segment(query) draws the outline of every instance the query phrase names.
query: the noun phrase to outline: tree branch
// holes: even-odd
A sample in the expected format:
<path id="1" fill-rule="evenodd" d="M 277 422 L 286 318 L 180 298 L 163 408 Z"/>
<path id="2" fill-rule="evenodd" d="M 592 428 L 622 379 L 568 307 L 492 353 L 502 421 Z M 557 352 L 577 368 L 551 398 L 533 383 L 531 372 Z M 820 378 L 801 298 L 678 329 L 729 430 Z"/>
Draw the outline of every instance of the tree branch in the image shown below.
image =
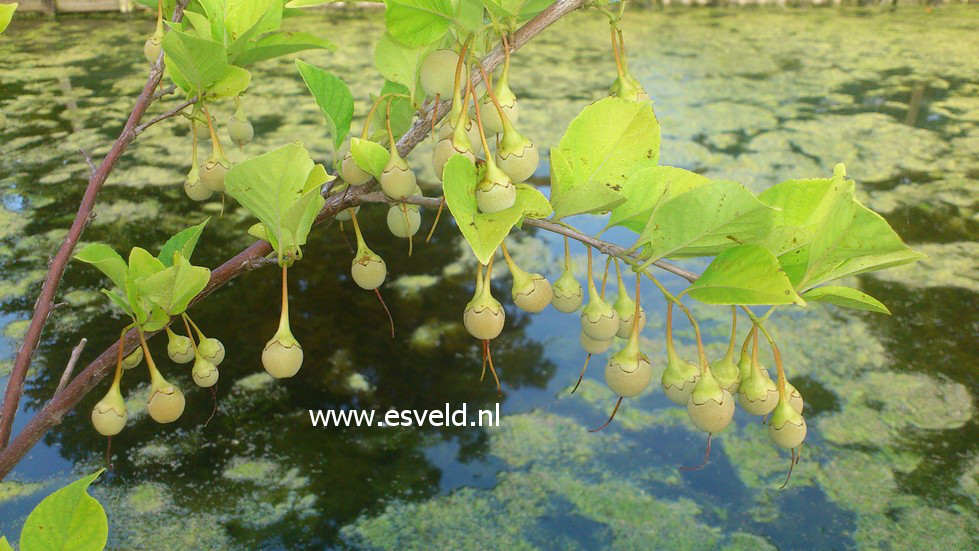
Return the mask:
<path id="1" fill-rule="evenodd" d="M 626 248 L 576 231 L 566 226 L 544 220 L 532 219 L 524 219 L 523 225 L 538 227 L 551 232 L 566 236 L 593 247 L 607 255 L 638 261 L 639 257 L 634 253 L 629 253 Z M 664 261 L 653 261 L 652 264 L 664 270 L 684 278 L 691 282 L 695 281 L 700 275 Z M 405 199 L 404 202 L 434 209 L 440 208 L 441 198 L 435 197 L 426 197 L 412 196 Z M 359 197 L 358 203 L 397 203 L 380 192 L 373 192 Z"/>
<path id="2" fill-rule="evenodd" d="M 134 130 L 135 135 L 137 136 L 151 126 L 156 124 L 162 121 L 173 117 L 179 114 L 187 107 L 197 102 L 198 98 L 199 97 L 195 96 L 182 102 L 178 106 L 162 114 L 155 117 L 149 121 L 138 126 Z"/>
<path id="3" fill-rule="evenodd" d="M 91 175 L 77 214 L 67 235 L 50 265 L 23 342 L 17 353 L 7 385 L 0 417 L 0 448 L 4 448 L 10 439 L 12 426 L 23 390 L 23 384 L 30 366 L 33 354 L 39 342 L 42 331 L 54 304 L 54 298 L 68 263 L 75 248 L 90 220 L 95 202 L 106 180 L 126 148 L 136 137 L 134 130 L 151 102 L 164 70 L 161 53 L 160 59 L 152 66 L 146 83 L 121 133 L 97 169 Z M 172 21 L 181 21 L 186 0 L 177 3 Z"/>
<path id="4" fill-rule="evenodd" d="M 21 432 L 0 453 L 0 481 L 4 478 L 40 439 L 46 431 L 60 423 L 61 419 L 114 368 L 119 342 L 116 342 L 97 357 L 27 423 Z M 268 242 L 258 241 L 212 271 L 209 283 L 191 303 L 195 305 L 238 275 L 267 264 L 261 260 L 273 251 Z M 579 8 L 585 0 L 559 0 L 515 32 L 510 46 L 515 51 L 556 21 Z M 159 81 L 161 68 L 156 66 L 123 133 L 102 165 L 102 183 L 124 147 L 135 137 L 134 130 L 152 95 L 152 91 Z M 417 120 L 413 126 L 398 142 L 399 153 L 405 155 L 424 140 L 430 130 L 432 109 L 439 120 L 450 110 L 450 100 L 444 100 L 428 109 L 428 117 Z M 377 183 L 371 181 L 369 185 L 357 186 L 344 193 L 329 196 L 314 224 L 318 224 L 330 219 L 344 209 L 359 203 L 362 196 L 369 195 Z M 487 71 L 492 71 L 503 59 L 502 49 L 498 45 L 482 62 Z M 136 331 L 131 329 L 122 340 L 123 355 L 131 353 L 139 343 Z M 17 399 L 22 391 L 23 376 L 31 360 L 28 353 L 17 389 Z M 30 350 L 37 346 L 41 323 Z M 54 288 L 64 271 L 62 263 Z M 128 138 L 113 156 L 124 137 Z M 70 252 L 70 248 L 63 258 L 66 263 Z M 46 303 L 51 304 L 52 289 Z M 145 334 L 150 337 L 159 331 Z M 477 76 L 473 82 L 482 82 Z M 17 411 L 15 401 L 12 411 Z M 8 385 L 8 396 L 12 391 Z M 8 407 L 5 399 L 4 410 Z M 42 290 L 42 299 L 46 296 Z"/>

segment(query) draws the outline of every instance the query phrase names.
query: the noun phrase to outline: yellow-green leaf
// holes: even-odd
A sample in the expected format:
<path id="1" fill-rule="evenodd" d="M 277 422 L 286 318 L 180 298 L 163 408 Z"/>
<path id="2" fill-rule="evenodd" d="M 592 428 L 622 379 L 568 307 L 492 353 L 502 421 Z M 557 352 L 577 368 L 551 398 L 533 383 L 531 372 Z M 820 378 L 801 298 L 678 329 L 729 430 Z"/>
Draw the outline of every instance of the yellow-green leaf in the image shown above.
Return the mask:
<path id="1" fill-rule="evenodd" d="M 694 299 L 708 304 L 731 305 L 766 305 L 789 304 L 805 305 L 805 301 L 798 295 L 773 254 L 763 247 L 756 245 L 743 245 L 726 250 L 718 255 L 699 278 L 686 291 Z"/>
<path id="2" fill-rule="evenodd" d="M 87 488 L 105 470 L 102 469 L 54 492 L 43 500 L 29 515 L 25 522 L 21 535 L 20 544 L 21 551 L 101 551 L 107 543 L 108 529 L 107 517 L 101 504 L 87 493 Z"/>
<path id="3" fill-rule="evenodd" d="M 891 315 L 889 309 L 879 301 L 873 297 L 856 289 L 842 286 L 825 286 L 812 289 L 802 295 L 805 300 L 823 302 L 843 307 L 864 310 Z"/>

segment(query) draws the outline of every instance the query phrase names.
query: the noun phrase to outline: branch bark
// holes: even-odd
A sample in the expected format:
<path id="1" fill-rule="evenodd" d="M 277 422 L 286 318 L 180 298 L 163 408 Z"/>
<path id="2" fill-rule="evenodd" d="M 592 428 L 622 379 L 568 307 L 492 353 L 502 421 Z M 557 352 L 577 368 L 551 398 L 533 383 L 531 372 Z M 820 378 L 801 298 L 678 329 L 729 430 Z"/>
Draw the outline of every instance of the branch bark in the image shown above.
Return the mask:
<path id="1" fill-rule="evenodd" d="M 0 481 L 4 478 L 41 438 L 46 431 L 59 424 L 65 414 L 69 411 L 108 374 L 114 369 L 119 343 L 118 340 L 95 359 L 33 417 L 11 443 L 0 451 Z M 190 304 L 196 304 L 239 275 L 265 265 L 264 258 L 273 251 L 268 242 L 258 241 L 212 270 L 208 285 Z M 556 21 L 581 7 L 585 0 L 559 0 L 515 32 L 511 45 L 514 52 Z M 330 195 L 328 189 L 326 203 L 315 221 L 317 225 L 332 218 L 340 211 L 370 199 L 377 182 L 371 182 L 367 185 L 349 188 L 348 192 Z M 432 111 L 439 121 L 450 110 L 450 101 L 446 100 L 431 106 L 426 112 L 398 142 L 400 154 L 405 155 L 425 139 L 431 128 Z M 535 220 L 534 225 L 599 246 L 599 241 L 555 224 Z M 498 46 L 482 60 L 486 70 L 491 71 L 503 61 L 503 50 Z M 140 344 L 135 330 L 130 330 L 122 340 L 123 354 L 128 355 Z M 660 266 L 683 277 L 696 279 L 696 275 L 672 266 Z M 140 99 L 152 95 L 153 86 L 148 82 Z M 132 132 L 139 120 L 131 117 L 126 129 Z M 478 75 L 473 80 L 475 84 L 482 81 Z M 601 242 L 604 246 L 614 248 L 618 246 Z M 145 334 L 150 337 L 160 331 Z"/>
<path id="2" fill-rule="evenodd" d="M 160 82 L 164 69 L 162 55 L 151 69 L 149 76 L 121 133 L 99 166 L 91 175 L 76 216 L 68 233 L 51 263 L 35 306 L 34 312 L 23 342 L 17 353 L 7 385 L 0 417 L 0 448 L 5 448 L 10 438 L 12 426 L 23 390 L 23 384 L 31 362 L 33 353 L 38 345 L 42 331 L 54 305 L 54 299 L 68 262 L 90 219 L 95 202 L 106 180 L 126 148 L 136 137 L 134 130 L 154 97 L 154 91 Z M 179 2 L 172 17 L 174 21 L 181 21 L 185 2 Z"/>
<path id="3" fill-rule="evenodd" d="M 632 253 L 628 253 L 626 248 L 579 232 L 565 226 L 544 220 L 525 219 L 522 225 L 538 227 L 557 234 L 563 235 L 595 248 L 604 254 L 623 258 L 630 257 L 639 261 L 639 257 Z M 652 264 L 668 272 L 673 273 L 693 283 L 700 275 L 664 261 L 654 261 Z M 441 198 L 412 196 L 404 200 L 404 202 L 434 209 L 440 208 Z M 396 203 L 381 192 L 373 192 L 359 197 L 359 203 Z"/>

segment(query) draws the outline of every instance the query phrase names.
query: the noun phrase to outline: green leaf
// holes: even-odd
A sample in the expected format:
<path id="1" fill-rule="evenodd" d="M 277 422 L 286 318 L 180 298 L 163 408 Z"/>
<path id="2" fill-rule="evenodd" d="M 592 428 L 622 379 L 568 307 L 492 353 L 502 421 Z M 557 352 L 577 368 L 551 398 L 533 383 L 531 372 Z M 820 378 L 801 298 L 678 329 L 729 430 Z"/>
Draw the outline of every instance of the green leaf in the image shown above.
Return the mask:
<path id="1" fill-rule="evenodd" d="M 443 173 L 443 186 L 446 203 L 460 230 L 479 262 L 486 264 L 513 227 L 522 218 L 524 205 L 519 201 L 509 208 L 492 214 L 479 213 L 475 196 L 475 189 L 477 182 L 477 170 L 473 162 L 463 155 L 455 155 L 446 163 Z"/>
<path id="2" fill-rule="evenodd" d="M 191 87 L 186 91 L 195 95 L 205 93 L 208 88 L 226 76 L 228 72 L 227 54 L 223 45 L 217 42 L 202 39 L 180 31 L 172 30 L 166 34 L 162 46 L 169 60 L 179 74 Z"/>
<path id="3" fill-rule="evenodd" d="M 452 21 L 455 11 L 451 0 L 386 0 L 385 17 L 388 31 L 394 38 L 408 46 L 418 46 L 432 44 L 438 41 L 448 29 Z"/>
<path id="4" fill-rule="evenodd" d="M 192 299 L 204 289 L 210 279 L 210 272 L 207 268 L 194 266 L 178 252 L 174 256 L 174 261 L 173 265 L 160 272 L 147 277 L 138 282 L 138 290 L 148 300 L 162 309 L 170 316 L 178 315 L 184 312 Z"/>
<path id="5" fill-rule="evenodd" d="M 321 49 L 333 51 L 338 47 L 329 40 L 308 33 L 295 31 L 296 32 L 277 32 L 269 34 L 252 43 L 234 58 L 234 62 L 240 65 L 247 65 L 296 52 L 314 49 Z"/>
<path id="6" fill-rule="evenodd" d="M 266 230 L 264 225 L 260 222 L 258 222 L 249 227 L 247 231 L 248 234 L 259 239 L 267 242 L 271 242 L 271 239 L 268 234 Z"/>
<path id="7" fill-rule="evenodd" d="M 630 176 L 641 169 L 657 166 L 660 138 L 659 126 L 649 103 L 632 102 L 610 96 L 588 106 L 572 121 L 557 147 L 552 152 L 551 202 L 557 219 L 577 214 L 606 212 L 627 200 L 621 192 Z M 555 151 L 559 153 L 561 166 L 554 166 L 553 160 Z"/>
<path id="8" fill-rule="evenodd" d="M 390 153 L 388 149 L 375 142 L 358 138 L 351 138 L 350 152 L 356 165 L 376 178 L 379 179 L 390 157 Z"/>
<path id="9" fill-rule="evenodd" d="M 410 101 L 405 97 L 389 98 L 391 102 L 391 122 L 392 132 L 395 142 L 410 129 L 415 113 Z M 400 84 L 387 81 L 382 87 L 379 95 L 370 94 L 372 102 L 387 93 L 410 94 L 409 90 Z M 372 124 L 379 128 L 385 128 L 387 116 L 387 100 L 374 111 Z"/>
<path id="10" fill-rule="evenodd" d="M 337 149 L 347 136 L 353 116 L 353 97 L 348 87 L 342 80 L 328 72 L 298 59 L 295 63 L 310 92 L 326 118 L 335 145 Z"/>
<path id="11" fill-rule="evenodd" d="M 377 41 L 373 54 L 374 64 L 379 73 L 389 81 L 402 85 L 408 90 L 413 97 L 419 86 L 419 75 L 421 63 L 434 47 L 434 45 L 408 46 L 403 44 L 392 37 L 390 33 L 386 33 Z"/>
<path id="12" fill-rule="evenodd" d="M 105 469 L 95 472 L 56 491 L 44 499 L 28 516 L 23 527 L 20 540 L 21 551 L 101 551 L 107 543 L 108 527 L 106 514 L 99 502 L 87 493 L 87 488 Z"/>
<path id="13" fill-rule="evenodd" d="M 225 27 L 233 39 L 253 29 L 254 34 L 261 34 L 277 30 L 281 24 L 283 4 L 281 0 L 226 0 L 225 15 Z"/>
<path id="14" fill-rule="evenodd" d="M 184 18 L 190 23 L 198 37 L 206 40 L 210 40 L 212 35 L 211 23 L 208 19 L 206 15 L 201 14 L 194 11 L 184 10 Z M 179 26 L 175 23 L 170 23 L 171 28 L 187 32 L 186 25 Z"/>
<path id="15" fill-rule="evenodd" d="M 325 170 L 316 168 L 306 149 L 300 144 L 290 144 L 235 165 L 226 175 L 226 189 L 229 194 L 255 215 L 264 226 L 271 243 L 279 255 L 280 262 L 286 256 L 301 257 L 301 249 L 317 213 L 325 202 L 320 192 L 324 179 L 320 177 L 311 177 L 311 173 L 325 176 Z"/>
<path id="16" fill-rule="evenodd" d="M 767 205 L 777 208 L 773 218 L 774 224 L 773 232 L 761 243 L 778 256 L 809 245 L 816 234 L 821 233 L 821 228 L 834 223 L 834 214 L 846 208 L 852 197 L 853 189 L 853 181 L 846 181 L 841 174 L 837 177 L 830 178 L 791 180 L 775 185 L 759 194 L 758 198 Z"/>
<path id="17" fill-rule="evenodd" d="M 136 317 L 133 309 L 127 300 L 111 290 L 105 289 L 101 289 L 101 292 L 107 296 L 111 301 L 130 317 Z"/>
<path id="18" fill-rule="evenodd" d="M 0 4 L 0 33 L 2 33 L 8 26 L 12 18 L 15 11 L 19 4 L 15 2 L 10 4 Z"/>
<path id="19" fill-rule="evenodd" d="M 456 27 L 456 35 L 467 35 L 474 34 L 482 30 L 484 21 L 484 7 L 480 0 L 453 0 L 456 7 L 455 15 L 453 21 Z"/>
<path id="20" fill-rule="evenodd" d="M 534 17 L 552 5 L 556 0 L 527 0 L 520 13 L 518 19 L 520 21 L 525 21 Z"/>
<path id="21" fill-rule="evenodd" d="M 14 550 L 8 541 L 5 536 L 0 536 L 0 551 L 14 551 Z"/>
<path id="22" fill-rule="evenodd" d="M 536 219 L 545 219 L 553 214 L 553 210 L 547 198 L 537 188 L 525 183 L 516 184 L 517 202 L 522 204 L 522 215 L 527 218 Z"/>
<path id="23" fill-rule="evenodd" d="M 919 259 L 923 256 L 909 249 L 883 218 L 858 202 L 854 195 L 854 181 L 845 179 L 845 167 L 841 164 L 835 167 L 833 178 L 788 181 L 773 187 L 760 195 L 759 199 L 781 209 L 775 214 L 776 227 L 772 234 L 762 242 L 779 255 L 779 261 L 797 288 L 808 289 L 833 279 L 905 264 Z"/>
<path id="24" fill-rule="evenodd" d="M 526 0 L 482 0 L 482 4 L 497 18 L 504 17 L 517 17 L 520 13 Z"/>
<path id="25" fill-rule="evenodd" d="M 803 294 L 803 298 L 807 300 L 824 302 L 843 307 L 869 311 L 891 315 L 891 313 L 885 305 L 873 297 L 856 289 L 842 286 L 824 286 L 812 289 Z"/>
<path id="26" fill-rule="evenodd" d="M 234 97 L 242 94 L 247 88 L 250 83 L 251 73 L 248 71 L 239 67 L 229 65 L 225 74 L 216 82 L 207 88 L 207 93 L 209 98 L 214 97 Z"/>
<path id="27" fill-rule="evenodd" d="M 660 204 L 686 192 L 709 183 L 709 179 L 693 172 L 669 166 L 658 166 L 643 169 L 630 176 L 621 192 L 627 201 L 613 209 L 606 227 L 623 226 L 637 233 L 644 234 L 639 240 L 646 240 L 651 230 L 648 226 L 650 218 Z"/>
<path id="28" fill-rule="evenodd" d="M 204 10 L 207 17 L 211 24 L 212 33 L 211 40 L 225 45 L 225 16 L 226 0 L 197 0 Z"/>
<path id="29" fill-rule="evenodd" d="M 854 199 L 856 213 L 837 241 L 827 248 L 817 266 L 810 257 L 809 276 L 805 283 L 806 288 L 835 279 L 888 268 L 910 263 L 926 256 L 910 249 L 879 214 L 867 208 Z"/>
<path id="30" fill-rule="evenodd" d="M 673 258 L 696 256 L 709 256 L 736 245 L 755 242 L 765 237 L 772 228 L 773 209 L 761 202 L 749 191 L 738 183 L 721 181 L 711 183 L 684 193 L 660 205 L 651 218 L 648 244 L 643 254 L 644 258 L 657 259 L 669 256 Z"/>
<path id="31" fill-rule="evenodd" d="M 190 259 L 201 235 L 210 218 L 207 218 L 201 223 L 183 230 L 173 236 L 165 243 L 157 257 L 165 267 L 173 266 L 173 261 L 174 253 L 180 253 L 185 259 Z"/>
<path id="32" fill-rule="evenodd" d="M 743 245 L 723 251 L 714 259 L 704 272 L 686 291 L 693 298 L 707 304 L 732 305 L 766 305 L 789 304 L 805 305 L 805 301 L 798 295 L 773 254 L 763 247 L 756 245 Z"/>
<path id="33" fill-rule="evenodd" d="M 125 289 L 125 284 L 128 271 L 128 267 L 125 261 L 116 251 L 104 244 L 95 243 L 87 245 L 80 251 L 75 254 L 75 259 L 92 265 L 109 277 L 112 282 L 120 289 Z"/>

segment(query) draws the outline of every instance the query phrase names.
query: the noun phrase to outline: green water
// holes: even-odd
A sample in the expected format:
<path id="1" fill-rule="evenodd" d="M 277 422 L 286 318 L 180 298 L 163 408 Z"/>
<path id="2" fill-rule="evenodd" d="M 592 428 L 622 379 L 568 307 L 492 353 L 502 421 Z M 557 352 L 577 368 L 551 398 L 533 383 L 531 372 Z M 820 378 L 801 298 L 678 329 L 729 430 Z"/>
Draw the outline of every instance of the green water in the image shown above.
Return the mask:
<path id="1" fill-rule="evenodd" d="M 307 363 L 295 379 L 273 382 L 260 367 L 259 349 L 277 326 L 277 273 L 265 268 L 235 281 L 192 311 L 198 324 L 229 347 L 220 375 L 217 416 L 204 428 L 213 406 L 209 392 L 193 388 L 188 368 L 161 361 L 165 375 L 187 391 L 188 408 L 180 422 L 161 428 L 145 416 L 146 376 L 138 369 L 123 380 L 132 421 L 113 442 L 114 470 L 92 489 L 109 513 L 111 547 L 125 549 L 387 547 L 629 548 L 758 549 L 974 547 L 979 524 L 979 433 L 975 416 L 979 295 L 979 59 L 979 10 L 959 7 L 926 10 L 636 10 L 625 24 L 632 70 L 651 94 L 663 131 L 661 162 L 744 183 L 756 191 L 787 178 L 825 176 L 842 160 L 865 203 L 882 213 L 905 239 L 930 257 L 915 265 L 849 281 L 885 302 L 894 316 L 845 312 L 817 305 L 774 315 L 789 377 L 806 398 L 810 435 L 789 487 L 779 491 L 790 459 L 772 447 L 759 420 L 737 413 L 735 425 L 715 439 L 710 465 L 698 472 L 678 470 L 702 459 L 705 439 L 657 388 L 626 402 L 612 426 L 597 435 L 586 432 L 604 422 L 613 403 L 596 357 L 579 392 L 567 395 L 585 358 L 577 343 L 577 318 L 549 310 L 533 318 L 508 307 L 507 327 L 493 348 L 505 391 L 500 428 L 311 428 L 309 408 L 442 408 L 445 402 L 492 409 L 497 397 L 491 381 L 479 382 L 480 349 L 461 327 L 461 313 L 471 294 L 472 260 L 455 228 L 446 223 L 408 259 L 405 243 L 389 237 L 380 206 L 361 211 L 368 244 L 386 259 L 391 275 L 383 290 L 396 322 L 398 338 L 391 340 L 386 317 L 372 294 L 359 291 L 346 275 L 352 257 L 337 226 L 315 231 L 304 260 L 292 272 L 293 331 L 305 347 Z M 4 330 L 0 375 L 6 374 L 47 265 L 74 215 L 88 173 L 78 147 L 99 159 L 117 134 L 146 75 L 140 46 L 153 27 L 148 19 L 17 20 L 0 40 L 0 104 L 10 120 L 0 134 L 0 308 Z M 190 138 L 183 122 L 152 127 L 125 155 L 104 190 L 85 239 L 156 249 L 173 231 L 214 215 L 194 260 L 213 267 L 248 244 L 249 214 L 232 205 L 191 203 L 178 185 L 189 164 Z M 514 58 L 512 85 L 522 102 L 521 129 L 547 151 L 581 107 L 603 96 L 614 72 L 600 16 L 575 14 L 540 36 Z M 86 336 L 86 361 L 109 345 L 123 323 L 97 291 L 103 283 L 94 270 L 72 263 L 58 297 L 71 304 L 53 314 L 34 363 L 17 427 L 52 394 L 72 347 Z M 0 484 L 0 533 L 15 537 L 28 511 L 49 491 L 104 462 L 105 444 L 87 420 L 104 383 Z M 258 137 L 236 160 L 300 138 L 323 161 L 330 155 L 323 120 L 288 58 L 258 66 L 247 106 Z M 366 115 L 365 98 L 381 84 L 370 67 L 371 47 L 384 28 L 380 12 L 356 14 L 316 13 L 288 25 L 330 37 L 341 50 L 299 56 L 344 77 Z M 532 230 L 511 247 L 520 264 L 556 277 L 561 242 Z M 664 303 L 649 290 L 642 301 L 650 315 L 642 347 L 662 370 Z M 722 353 L 730 323 L 725 309 L 693 305 L 709 336 L 711 357 Z M 694 354 L 692 330 L 678 324 L 683 354 Z M 428 144 L 407 159 L 419 168 L 428 163 Z M 604 224 L 597 218 L 572 221 L 594 233 Z M 505 298 L 510 283 L 502 271 L 494 295 Z M 165 359 L 164 343 L 157 338 L 153 355 Z M 421 167 L 420 182 L 432 183 L 431 169 Z"/>

